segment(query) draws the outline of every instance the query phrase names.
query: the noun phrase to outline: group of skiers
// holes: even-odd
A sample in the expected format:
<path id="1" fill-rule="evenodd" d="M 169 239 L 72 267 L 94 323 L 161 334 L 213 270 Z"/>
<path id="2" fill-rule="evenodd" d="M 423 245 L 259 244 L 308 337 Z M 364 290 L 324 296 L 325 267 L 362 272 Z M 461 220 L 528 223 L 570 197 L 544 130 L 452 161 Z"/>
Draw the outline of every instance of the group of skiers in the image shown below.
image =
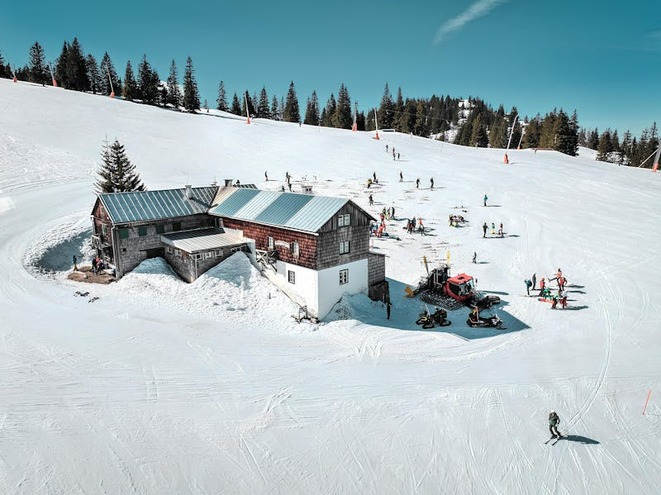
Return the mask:
<path id="1" fill-rule="evenodd" d="M 504 237 L 504 227 L 502 222 L 500 222 L 498 230 L 496 232 L 496 227 L 494 222 L 492 222 L 491 225 L 491 235 L 493 236 Z M 484 222 L 483 227 L 482 225 L 483 233 L 483 238 L 486 238 L 489 227 L 487 222 Z"/>
<path id="2" fill-rule="evenodd" d="M 564 310 L 567 306 L 567 293 L 565 289 L 567 281 L 559 267 L 554 277 L 548 279 L 548 282 L 556 281 L 557 285 L 557 293 L 553 294 L 545 278 L 541 278 L 539 286 L 539 292 L 538 296 L 540 300 L 551 301 L 552 303 L 551 309 L 556 309 L 559 303 Z M 528 296 L 530 296 L 530 290 L 536 290 L 536 272 L 531 278 L 524 280 Z"/>
<path id="3" fill-rule="evenodd" d="M 397 153 L 394 146 L 390 149 L 392 150 L 392 154 L 393 160 L 399 160 L 400 158 L 400 154 L 398 151 Z M 385 148 L 386 152 L 390 151 L 389 150 L 389 145 L 387 144 L 386 143 Z"/>

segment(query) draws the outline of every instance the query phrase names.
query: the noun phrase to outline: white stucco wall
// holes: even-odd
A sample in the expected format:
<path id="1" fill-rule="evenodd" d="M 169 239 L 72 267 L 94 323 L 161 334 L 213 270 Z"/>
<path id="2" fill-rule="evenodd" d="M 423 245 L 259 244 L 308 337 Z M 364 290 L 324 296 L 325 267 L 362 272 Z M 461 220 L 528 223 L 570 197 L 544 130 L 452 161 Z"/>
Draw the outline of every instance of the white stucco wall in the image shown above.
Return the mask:
<path id="1" fill-rule="evenodd" d="M 278 260 L 276 266 L 280 281 L 278 285 L 289 297 L 300 305 L 307 306 L 309 315 L 318 317 L 318 271 L 287 263 Z M 288 283 L 288 271 L 293 271 L 295 274 L 295 284 Z"/>
<path id="2" fill-rule="evenodd" d="M 332 308 L 345 293 L 352 294 L 368 291 L 368 261 L 366 259 L 330 268 L 318 272 L 318 285 L 319 289 L 318 304 L 318 317 L 321 319 L 325 317 Z M 340 285 L 339 280 L 339 274 L 341 269 L 348 269 L 348 283 Z"/>

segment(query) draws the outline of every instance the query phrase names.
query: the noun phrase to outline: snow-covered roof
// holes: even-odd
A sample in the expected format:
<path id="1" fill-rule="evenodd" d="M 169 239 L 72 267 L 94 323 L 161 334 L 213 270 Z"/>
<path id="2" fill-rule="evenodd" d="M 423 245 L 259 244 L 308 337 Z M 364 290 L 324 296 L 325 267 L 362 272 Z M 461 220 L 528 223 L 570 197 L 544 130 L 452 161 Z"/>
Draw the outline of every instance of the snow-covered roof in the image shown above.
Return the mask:
<path id="1" fill-rule="evenodd" d="M 218 188 L 212 185 L 211 187 L 198 187 L 190 189 L 190 198 L 186 198 L 186 188 L 163 190 L 114 193 L 103 193 L 98 196 L 114 224 L 150 221 L 206 213 Z"/>
<path id="2" fill-rule="evenodd" d="M 211 228 L 207 229 L 201 229 L 175 232 L 161 235 L 161 239 L 165 244 L 189 253 L 204 251 L 239 245 L 245 243 L 246 239 L 239 233 L 235 231 L 218 228 Z"/>
<path id="3" fill-rule="evenodd" d="M 217 194 L 209 213 L 213 215 L 303 231 L 310 232 L 316 232 L 345 205 L 350 201 L 345 198 L 321 196 L 284 192 L 265 191 L 249 189 L 239 189 L 228 187 L 220 190 Z"/>

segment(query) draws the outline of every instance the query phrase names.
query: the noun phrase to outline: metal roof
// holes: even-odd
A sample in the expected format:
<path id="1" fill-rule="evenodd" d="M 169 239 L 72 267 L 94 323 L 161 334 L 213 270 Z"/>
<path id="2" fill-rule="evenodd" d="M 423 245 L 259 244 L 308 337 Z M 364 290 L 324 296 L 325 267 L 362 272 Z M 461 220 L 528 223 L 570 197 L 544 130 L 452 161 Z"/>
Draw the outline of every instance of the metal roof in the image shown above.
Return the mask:
<path id="1" fill-rule="evenodd" d="M 161 235 L 161 239 L 165 244 L 189 253 L 217 249 L 243 244 L 247 241 L 240 233 L 219 228 L 211 228 L 188 231 L 182 231 L 171 233 Z"/>
<path id="2" fill-rule="evenodd" d="M 350 200 L 343 198 L 330 197 L 284 192 L 239 189 L 228 187 L 220 190 L 213 201 L 214 205 L 209 211 L 211 215 L 228 217 L 236 219 L 310 232 L 316 232 Z"/>
<path id="3" fill-rule="evenodd" d="M 207 213 L 218 187 L 199 187 L 191 189 L 191 199 L 186 198 L 185 188 L 177 189 L 150 191 L 143 191 L 99 194 L 99 197 L 114 224 L 151 221 L 161 219 Z"/>

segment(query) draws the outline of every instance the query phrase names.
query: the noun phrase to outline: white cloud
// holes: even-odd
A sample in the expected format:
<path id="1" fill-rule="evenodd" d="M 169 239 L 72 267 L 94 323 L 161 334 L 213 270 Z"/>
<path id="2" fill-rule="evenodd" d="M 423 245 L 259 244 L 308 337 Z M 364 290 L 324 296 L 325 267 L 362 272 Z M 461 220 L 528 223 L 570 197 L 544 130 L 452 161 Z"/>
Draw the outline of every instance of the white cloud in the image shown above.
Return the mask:
<path id="1" fill-rule="evenodd" d="M 433 41 L 435 45 L 439 43 L 450 34 L 462 28 L 466 24 L 477 18 L 485 15 L 500 4 L 504 3 L 509 0 L 479 0 L 474 3 L 466 10 L 456 17 L 447 21 L 441 25 L 437 31 Z"/>

